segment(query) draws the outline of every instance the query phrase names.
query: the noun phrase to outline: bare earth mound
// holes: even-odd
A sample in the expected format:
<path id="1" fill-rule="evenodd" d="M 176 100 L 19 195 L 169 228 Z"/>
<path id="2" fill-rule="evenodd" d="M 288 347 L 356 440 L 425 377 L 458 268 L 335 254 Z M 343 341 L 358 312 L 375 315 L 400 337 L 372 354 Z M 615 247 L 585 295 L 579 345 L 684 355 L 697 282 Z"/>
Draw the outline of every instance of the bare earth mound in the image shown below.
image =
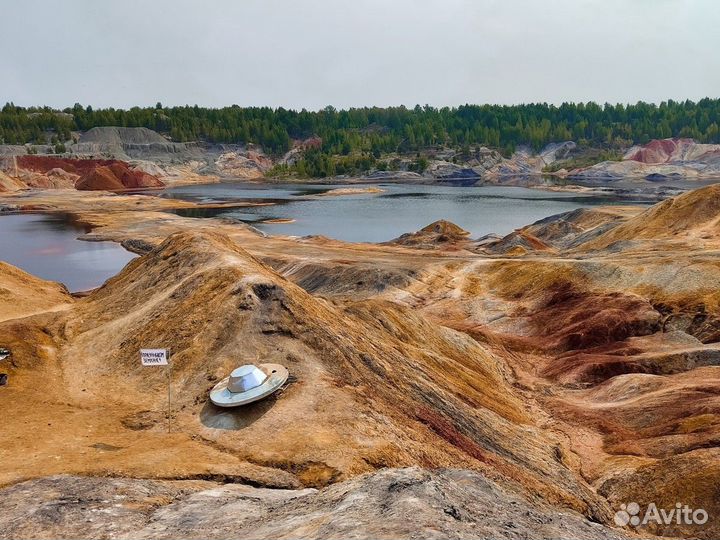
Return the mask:
<path id="1" fill-rule="evenodd" d="M 37 313 L 68 307 L 74 301 L 64 286 L 37 278 L 9 264 L 0 261 L 0 274 L 2 278 L 0 282 L 0 321 L 11 319 L 20 318 Z"/>
<path id="2" fill-rule="evenodd" d="M 47 156 L 26 155 L 4 160 L 5 174 L 14 182 L 10 184 L 0 178 L 0 191 L 2 185 L 15 186 L 15 189 L 31 187 L 54 188 L 75 188 L 81 190 L 101 190 L 118 191 L 126 189 L 151 188 L 163 187 L 164 183 L 155 176 L 135 168 L 131 168 L 125 161 L 102 159 L 82 159 Z"/>
<path id="3" fill-rule="evenodd" d="M 174 364 L 175 423 L 186 433 L 254 464 L 292 474 L 300 484 L 318 486 L 379 467 L 418 464 L 430 467 L 463 465 L 503 476 L 514 483 L 531 487 L 557 503 L 592 515 L 607 515 L 607 509 L 556 457 L 558 442 L 536 430 L 531 415 L 507 381 L 504 364 L 464 334 L 433 325 L 399 305 L 379 300 L 334 305 L 311 295 L 264 266 L 221 234 L 181 234 L 172 236 L 152 253 L 135 261 L 66 316 L 44 325 L 56 344 L 55 360 L 46 365 L 17 353 L 18 389 L 29 400 L 40 376 L 57 389 L 56 394 L 71 407 L 114 409 L 123 417 L 103 419 L 114 431 L 133 426 L 144 411 L 163 410 L 164 373 L 143 369 L 136 360 L 140 347 L 172 345 Z M 267 401 L 236 411 L 218 410 L 207 402 L 207 392 L 214 383 L 244 360 L 257 357 L 286 364 L 294 380 L 275 401 Z M 145 429 L 162 429 L 164 424 L 151 421 Z M 52 369 L 61 369 L 61 379 L 52 381 Z M 17 463 L 16 475 L 33 463 Z M 145 474 L 159 472 L 153 465 Z"/>
<path id="4" fill-rule="evenodd" d="M 427 249 L 434 249 L 439 247 L 443 247 L 447 249 L 461 249 L 468 246 L 469 242 L 469 232 L 463 229 L 455 224 L 445 220 L 439 220 L 429 225 L 414 233 L 407 233 L 387 243 L 390 245 L 401 245 Z"/>
<path id="5" fill-rule="evenodd" d="M 108 518 L 117 524 L 116 538 L 133 528 L 143 537 L 224 537 L 232 528 L 238 536 L 345 537 L 372 532 L 375 536 L 587 537 L 632 534 L 633 528 L 611 530 L 614 512 L 630 501 L 672 509 L 677 502 L 709 511 L 708 524 L 638 527 L 637 533 L 712 539 L 720 533 L 717 496 L 720 429 L 720 248 L 718 186 L 710 186 L 644 209 L 600 208 L 551 216 L 502 238 L 473 243 L 460 228 L 442 221 L 383 245 L 351 244 L 320 238 L 265 237 L 245 227 L 211 219 L 199 220 L 153 211 L 163 206 L 153 198 L 71 193 L 78 199 L 70 204 L 66 195 L 2 196 L 0 202 L 74 208 L 83 221 L 95 227 L 91 237 L 141 246 L 143 255 L 95 292 L 63 309 L 0 322 L 0 346 L 12 348 L 9 385 L 4 388 L 3 504 L 0 524 L 16 536 L 31 537 L 46 529 L 54 536 L 90 535 Z M 287 365 L 290 382 L 270 399 L 239 410 L 219 410 L 207 402 L 208 390 L 235 366 L 255 359 Z M 166 372 L 139 366 L 138 348 L 172 348 L 172 412 L 166 416 Z M 96 525 L 76 519 L 88 506 L 99 510 Z M 37 514 L 41 529 L 24 518 L 28 507 Z M 128 505 L 113 502 L 117 494 L 128 497 Z M 63 497 L 78 492 L 76 503 Z"/>

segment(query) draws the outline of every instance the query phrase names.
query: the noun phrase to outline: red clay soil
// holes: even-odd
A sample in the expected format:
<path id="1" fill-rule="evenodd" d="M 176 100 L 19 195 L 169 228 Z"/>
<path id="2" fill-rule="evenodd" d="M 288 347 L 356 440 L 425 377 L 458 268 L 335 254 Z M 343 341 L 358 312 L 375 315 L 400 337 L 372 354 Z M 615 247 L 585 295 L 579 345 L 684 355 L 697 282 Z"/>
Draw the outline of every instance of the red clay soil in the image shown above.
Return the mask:
<path id="1" fill-rule="evenodd" d="M 86 174 L 77 181 L 75 185 L 76 189 L 81 190 L 96 190 L 115 191 L 125 189 L 122 183 L 113 173 L 109 167 L 102 166 L 94 169 Z"/>
<path id="2" fill-rule="evenodd" d="M 53 169 L 59 169 L 81 176 L 75 187 L 80 190 L 118 190 L 157 187 L 163 187 L 164 183 L 156 177 L 141 171 L 131 169 L 127 163 L 119 160 L 84 159 L 75 159 L 46 156 L 27 155 L 18 157 L 17 162 L 18 167 L 40 173 L 46 173 Z"/>
<path id="3" fill-rule="evenodd" d="M 561 352 L 584 349 L 601 346 L 625 339 L 631 336 L 651 334 L 659 329 L 661 317 L 645 299 L 616 292 L 592 294 L 561 286 L 546 302 L 544 306 L 536 311 L 528 320 L 535 329 L 535 335 L 540 348 L 548 351 Z"/>
<path id="4" fill-rule="evenodd" d="M 40 173 L 46 173 L 55 168 L 58 168 L 74 174 L 82 175 L 91 171 L 98 166 L 108 166 L 114 163 L 123 163 L 116 160 L 86 159 L 76 159 L 47 156 L 29 155 L 24 156 L 18 156 L 16 159 L 18 167 Z"/>
<path id="5" fill-rule="evenodd" d="M 690 140 L 678 139 L 657 139 L 651 141 L 639 149 L 631 156 L 627 159 L 647 164 L 658 164 L 665 163 L 671 160 L 672 155 L 681 142 L 686 142 Z"/>

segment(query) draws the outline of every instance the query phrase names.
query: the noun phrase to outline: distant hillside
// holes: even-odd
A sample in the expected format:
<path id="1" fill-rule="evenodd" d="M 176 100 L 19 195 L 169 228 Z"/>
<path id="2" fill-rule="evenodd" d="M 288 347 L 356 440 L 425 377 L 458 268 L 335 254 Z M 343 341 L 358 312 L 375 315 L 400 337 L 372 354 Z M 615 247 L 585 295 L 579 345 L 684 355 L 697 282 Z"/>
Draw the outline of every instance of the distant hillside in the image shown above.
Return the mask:
<path id="1" fill-rule="evenodd" d="M 431 106 L 337 109 L 329 107 L 319 111 L 293 110 L 234 106 L 217 109 L 186 106 L 165 108 L 159 102 L 155 107 L 120 109 L 96 109 L 79 105 L 59 111 L 44 107 L 21 108 L 9 103 L 0 110 L 0 143 L 6 145 L 50 145 L 50 153 L 65 153 L 72 144 L 75 152 L 119 154 L 141 144 L 146 156 L 184 151 L 189 148 L 169 145 L 191 142 L 219 145 L 257 145 L 268 155 L 276 158 L 294 150 L 291 159 L 279 161 L 274 176 L 321 177 L 362 174 L 371 171 L 405 171 L 422 174 L 437 154 L 451 150 L 456 164 L 472 160 L 478 152 L 494 151 L 508 159 L 516 150 L 527 148 L 536 153 L 552 144 L 575 141 L 579 149 L 597 149 L 596 156 L 618 156 L 634 145 L 643 145 L 654 139 L 690 138 L 700 143 L 720 143 L 720 99 L 705 98 L 696 103 L 668 101 L 660 104 L 598 105 L 594 103 L 530 104 L 512 106 L 482 105 L 436 108 Z M 582 158 L 575 167 L 584 167 L 608 157 L 593 160 Z"/>
<path id="2" fill-rule="evenodd" d="M 126 144 L 148 144 L 157 143 L 164 144 L 169 141 L 153 130 L 146 128 L 107 127 L 101 128 L 96 127 L 89 130 L 81 135 L 79 139 L 80 143 Z"/>
<path id="3" fill-rule="evenodd" d="M 511 106 L 487 105 L 464 105 L 457 107 L 371 107 L 337 110 L 331 107 L 316 111 L 231 106 L 219 109 L 186 106 L 165 108 L 159 102 L 155 107 L 120 109 L 96 109 L 79 105 L 59 111 L 44 107 L 24 108 L 6 104 L 0 113 L 0 139 L 6 144 L 20 144 L 44 141 L 44 132 L 56 131 L 58 140 L 67 140 L 72 131 L 86 131 L 98 126 L 145 127 L 167 135 L 177 142 L 202 141 L 222 143 L 256 143 L 272 153 L 288 151 L 292 139 L 303 139 L 315 135 L 321 137 L 323 153 L 346 155 L 355 150 L 373 153 L 420 149 L 439 144 L 454 146 L 478 144 L 511 152 L 517 145 L 526 145 L 538 150 L 549 143 L 570 140 L 608 146 L 643 144 L 650 140 L 672 137 L 690 137 L 702 142 L 720 142 L 720 99 L 705 98 L 697 102 L 669 100 L 658 105 L 640 102 L 634 105 L 582 103 L 565 103 L 560 106 L 544 104 L 527 104 Z"/>

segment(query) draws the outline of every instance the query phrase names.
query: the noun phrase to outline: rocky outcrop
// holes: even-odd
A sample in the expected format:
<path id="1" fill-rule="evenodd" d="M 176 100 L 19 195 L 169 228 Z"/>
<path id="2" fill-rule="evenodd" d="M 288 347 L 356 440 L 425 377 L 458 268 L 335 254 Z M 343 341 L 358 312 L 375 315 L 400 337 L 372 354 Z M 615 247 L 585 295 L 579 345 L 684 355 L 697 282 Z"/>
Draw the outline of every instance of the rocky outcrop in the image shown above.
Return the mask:
<path id="1" fill-rule="evenodd" d="M 215 162 L 215 167 L 220 175 L 238 178 L 253 179 L 262 178 L 265 174 L 273 165 L 273 161 L 260 153 L 256 151 L 248 151 L 244 153 L 236 152 L 229 152 L 221 154 Z"/>
<path id="2" fill-rule="evenodd" d="M 587 180 L 607 181 L 625 177 L 640 177 L 660 181 L 669 178 L 708 178 L 720 175 L 720 145 L 695 143 L 691 138 L 657 140 L 630 148 L 620 161 L 604 161 L 586 168 L 566 169 L 579 166 L 571 158 L 581 158 L 580 163 L 593 163 L 601 154 L 600 149 L 579 149 L 574 141 L 552 142 L 537 152 L 528 147 L 520 147 L 507 159 L 496 150 L 477 146 L 463 152 L 446 148 L 430 148 L 423 151 L 428 160 L 428 167 L 420 174 L 413 171 L 415 154 L 391 154 L 382 158 L 385 167 L 394 169 L 369 171 L 362 176 L 373 179 L 402 179 L 422 181 L 455 181 L 469 183 L 541 175 L 546 167 L 558 161 L 567 160 L 566 166 L 552 174 Z M 81 134 L 77 143 L 66 144 L 68 157 L 91 159 L 113 159 L 123 161 L 152 174 L 169 184 L 215 181 L 220 177 L 254 180 L 261 178 L 275 165 L 294 165 L 303 157 L 306 150 L 322 147 L 322 140 L 316 137 L 294 142 L 293 148 L 281 157 L 265 156 L 259 147 L 251 144 L 216 144 L 204 142 L 174 142 L 149 129 L 105 126 L 93 128 Z M 0 145 L 0 155 L 6 159 L 27 157 L 32 146 Z M 68 187 L 34 174 L 28 174 L 22 179 L 26 185 L 36 187 Z M 51 154 L 56 150 L 48 145 L 34 145 L 34 151 Z"/>
<path id="3" fill-rule="evenodd" d="M 420 180 L 424 177 L 418 173 L 410 171 L 373 171 L 364 176 L 364 178 L 372 180 L 400 179 L 401 180 Z"/>
<path id="4" fill-rule="evenodd" d="M 163 187 L 164 185 L 159 179 L 142 171 L 132 170 L 124 163 L 116 162 L 106 166 L 102 166 L 96 167 L 82 176 L 75 184 L 75 188 L 79 190 L 96 190 L 119 191 L 127 189 L 133 189 L 154 188 Z"/>
<path id="5" fill-rule="evenodd" d="M 538 153 L 545 165 L 549 165 L 559 160 L 567 159 L 577 148 L 577 144 L 573 141 L 566 141 L 558 143 L 550 143 Z"/>
<path id="6" fill-rule="evenodd" d="M 416 468 L 390 469 L 337 484 L 321 490 L 309 489 L 298 490 L 268 489 L 206 481 L 183 482 L 62 476 L 24 482 L 0 491 L 0 528 L 8 538 L 122 538 L 253 539 L 298 538 L 330 539 L 341 538 L 409 538 L 413 537 L 498 539 L 535 538 L 541 539 L 572 538 L 580 540 L 601 539 L 617 540 L 630 538 L 620 531 L 592 522 L 574 512 L 557 510 L 540 499 L 529 499 L 478 473 L 454 469 L 427 471 Z"/>
<path id="7" fill-rule="evenodd" d="M 220 145 L 195 142 L 172 142 L 154 131 L 143 128 L 97 127 L 82 134 L 78 143 L 71 146 L 71 151 L 77 154 L 89 156 L 107 155 L 133 163 L 135 167 L 150 173 L 169 183 L 183 183 L 213 181 L 215 176 L 225 176 L 246 179 L 254 179 L 263 177 L 265 172 L 273 166 L 273 161 L 254 148 L 235 144 Z"/>
<path id="8" fill-rule="evenodd" d="M 623 160 L 631 160 L 650 165 L 677 162 L 682 163 L 720 158 L 720 145 L 706 144 L 700 144 L 689 138 L 671 139 L 654 140 L 642 146 L 635 146 L 628 150 L 624 156 Z"/>
<path id="9" fill-rule="evenodd" d="M 493 253 L 516 256 L 528 254 L 530 252 L 551 250 L 550 246 L 531 234 L 526 230 L 514 231 L 496 241 L 483 241 L 479 247 L 485 251 Z"/>
<path id="10" fill-rule="evenodd" d="M 570 171 L 568 175 L 574 178 L 600 180 L 627 177 L 643 177 L 653 180 L 661 180 L 674 177 L 701 178 L 720 176 L 720 145 L 698 143 L 691 139 L 664 139 L 650 141 L 647 145 L 633 147 L 624 154 L 622 161 L 605 161 L 584 169 Z"/>
<path id="11" fill-rule="evenodd" d="M 560 249 L 565 249 L 584 244 L 599 236 L 610 229 L 642 212 L 643 207 L 625 206 L 582 208 L 565 213 L 550 216 L 522 228 L 496 240 L 488 239 L 483 242 L 481 246 L 493 252 L 506 253 L 517 247 L 522 247 L 524 253 L 532 252 L 537 250 Z"/>
<path id="12" fill-rule="evenodd" d="M 190 155 L 201 154 L 200 148 L 195 143 L 181 143 L 171 142 L 156 132 L 146 128 L 111 127 L 96 127 L 82 133 L 77 143 L 70 146 L 72 152 L 79 155 L 96 156 L 112 156 L 113 158 L 127 161 L 133 159 L 162 159 L 175 156 L 186 160 Z"/>
<path id="13" fill-rule="evenodd" d="M 469 167 L 464 166 L 449 162 L 440 160 L 432 160 L 423 174 L 427 177 L 446 180 L 451 179 L 479 179 L 481 174 Z"/>
<path id="14" fill-rule="evenodd" d="M 545 164 L 544 160 L 539 155 L 535 155 L 529 148 L 520 148 L 508 159 L 504 158 L 492 167 L 487 170 L 486 176 L 489 178 L 499 178 L 511 176 L 526 176 L 540 173 Z"/>
<path id="15" fill-rule="evenodd" d="M 11 177 L 4 173 L 5 172 L 0 171 L 0 192 L 13 192 L 27 187 L 27 185 L 18 179 Z"/>

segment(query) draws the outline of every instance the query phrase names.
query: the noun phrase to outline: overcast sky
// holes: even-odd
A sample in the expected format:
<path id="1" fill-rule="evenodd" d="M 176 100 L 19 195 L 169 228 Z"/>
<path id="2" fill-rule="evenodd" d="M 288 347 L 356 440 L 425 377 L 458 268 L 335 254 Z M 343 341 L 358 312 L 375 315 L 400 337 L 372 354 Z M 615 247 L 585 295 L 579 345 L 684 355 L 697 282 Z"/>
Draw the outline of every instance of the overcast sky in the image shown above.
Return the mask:
<path id="1" fill-rule="evenodd" d="M 76 102 L 95 106 L 174 105 L 264 105 L 300 108 L 434 104 L 553 102 L 574 101 L 627 102 L 720 97 L 720 0 L 705 0 L 167 0 L 25 0 L 3 3 L 0 45 L 4 57 L 0 71 L 0 101 L 26 105 L 72 106 Z"/>

